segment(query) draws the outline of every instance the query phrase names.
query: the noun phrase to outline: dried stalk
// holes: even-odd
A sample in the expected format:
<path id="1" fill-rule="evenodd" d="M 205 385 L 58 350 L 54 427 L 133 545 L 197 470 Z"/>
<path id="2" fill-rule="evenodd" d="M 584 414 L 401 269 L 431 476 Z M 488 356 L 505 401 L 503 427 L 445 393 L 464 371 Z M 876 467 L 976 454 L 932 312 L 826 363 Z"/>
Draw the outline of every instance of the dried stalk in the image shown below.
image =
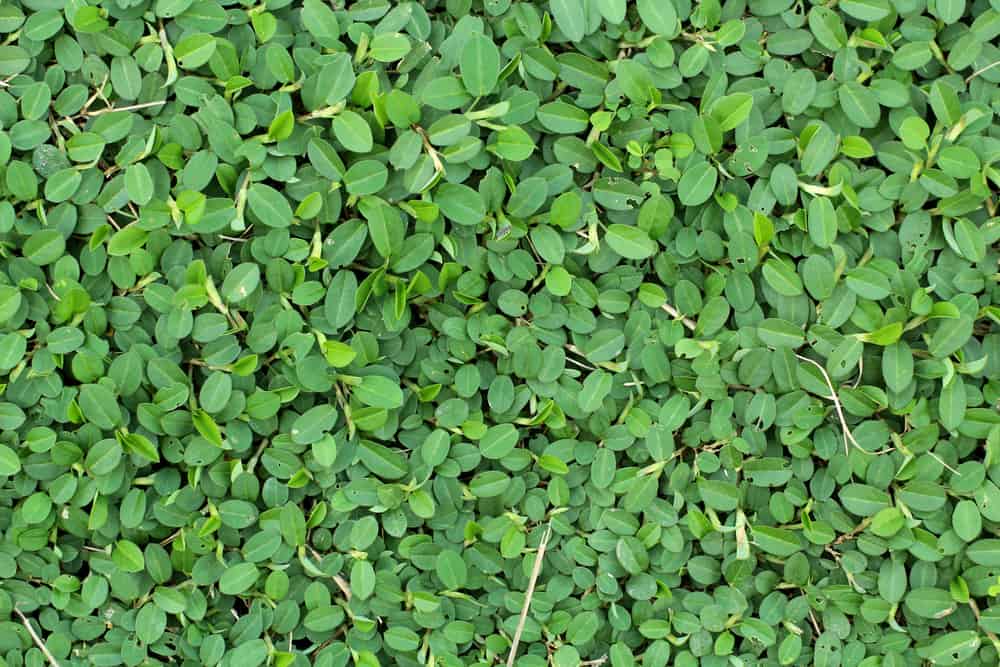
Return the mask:
<path id="1" fill-rule="evenodd" d="M 663 303 L 660 308 L 676 319 L 679 319 L 685 327 L 692 331 L 696 330 L 696 323 L 689 318 L 685 317 L 675 308 L 667 303 Z"/>
<path id="2" fill-rule="evenodd" d="M 83 116 L 95 116 L 118 111 L 131 111 L 154 107 L 161 106 L 167 103 L 166 99 L 161 101 L 156 101 L 131 105 L 117 108 L 113 106 L 95 111 L 87 111 L 79 115 Z"/>
<path id="3" fill-rule="evenodd" d="M 552 531 L 551 524 L 549 524 L 537 550 L 524 601 L 517 626 L 513 637 L 510 652 L 505 667 L 513 667 L 520 640 L 526 621 L 537 580 L 542 568 L 546 549 Z"/>
<path id="4" fill-rule="evenodd" d="M 338 573 L 333 576 L 334 581 L 337 586 L 345 596 L 348 602 L 351 600 L 352 594 L 350 587 L 346 581 Z"/>
<path id="5" fill-rule="evenodd" d="M 13 609 L 20 619 L 33 641 L 39 649 L 45 656 L 52 667 L 60 667 L 59 663 L 49 650 L 39 635 L 35 632 L 28 619 L 15 605 Z"/>
<path id="6" fill-rule="evenodd" d="M 446 173 L 445 168 L 436 149 L 432 145 L 424 128 L 418 125 L 414 125 L 413 128 L 419 135 L 426 150 L 432 162 L 436 173 L 443 175 Z"/>
<path id="7" fill-rule="evenodd" d="M 849 455 L 851 443 L 860 450 L 865 451 L 855 439 L 846 421 L 840 401 L 831 379 L 823 366 L 812 359 L 796 353 L 796 358 L 811 363 L 819 369 L 827 385 L 830 390 L 830 394 L 827 398 L 833 402 L 836 413 L 842 427 L 845 447 L 845 454 Z"/>
<path id="8" fill-rule="evenodd" d="M 966 78 L 965 83 L 967 84 L 975 78 L 980 75 L 1000 65 L 1000 61 L 996 61 L 975 71 L 969 76 Z"/>

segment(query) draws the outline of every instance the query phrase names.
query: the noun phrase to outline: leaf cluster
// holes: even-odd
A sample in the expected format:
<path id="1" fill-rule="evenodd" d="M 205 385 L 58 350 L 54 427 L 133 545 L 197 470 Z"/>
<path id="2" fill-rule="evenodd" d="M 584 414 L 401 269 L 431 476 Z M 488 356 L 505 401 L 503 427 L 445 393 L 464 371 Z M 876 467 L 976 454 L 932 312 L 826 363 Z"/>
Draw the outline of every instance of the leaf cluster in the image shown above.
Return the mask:
<path id="1" fill-rule="evenodd" d="M 1000 3 L 996 0 L 268 0 L 260 3 L 205 0 L 14 0 L 0 5 L 0 665 L 196 665 L 292 667 L 507 667 L 994 666 L 1000 662 L 1000 123 Z"/>

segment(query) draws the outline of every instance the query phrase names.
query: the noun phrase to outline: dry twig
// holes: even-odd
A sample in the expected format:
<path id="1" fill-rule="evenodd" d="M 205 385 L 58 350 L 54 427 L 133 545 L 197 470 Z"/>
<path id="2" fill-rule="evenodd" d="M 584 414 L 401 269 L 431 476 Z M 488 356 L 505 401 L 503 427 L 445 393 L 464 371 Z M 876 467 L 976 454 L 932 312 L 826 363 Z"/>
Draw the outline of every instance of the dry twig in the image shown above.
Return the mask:
<path id="1" fill-rule="evenodd" d="M 951 466 L 947 463 L 938 455 L 932 451 L 928 451 L 927 454 L 933 458 L 945 468 L 952 473 L 958 476 L 962 476 L 960 471 Z"/>
<path id="2" fill-rule="evenodd" d="M 552 529 L 550 522 L 539 545 L 535 558 L 519 620 L 512 640 L 511 647 L 506 666 L 513 667 L 519 643 L 526 621 L 530 605 L 538 577 L 541 571 L 548 542 L 551 536 Z"/>
<path id="3" fill-rule="evenodd" d="M 350 587 L 344 578 L 339 575 L 340 574 L 335 574 L 333 577 L 335 583 L 344 595 L 348 602 L 351 600 L 352 594 Z"/>
<path id="4" fill-rule="evenodd" d="M 817 635 L 817 636 L 822 634 L 822 631 L 812 609 L 809 609 L 809 615 L 810 621 Z"/>
<path id="5" fill-rule="evenodd" d="M 131 111 L 154 107 L 163 105 L 167 103 L 166 99 L 161 101 L 158 101 L 143 103 L 122 107 L 117 107 L 112 106 L 94 111 L 87 111 L 79 115 L 83 116 L 95 116 L 118 111 Z"/>
<path id="6" fill-rule="evenodd" d="M 967 84 L 975 78 L 980 75 L 1000 65 L 1000 61 L 996 61 L 975 71 L 970 75 L 966 78 L 965 83 Z"/>
<path id="7" fill-rule="evenodd" d="M 421 138 L 424 146 L 432 162 L 436 173 L 443 175 L 446 173 L 445 168 L 436 149 L 432 145 L 424 128 L 418 125 L 414 125 L 413 128 Z"/>
<path id="8" fill-rule="evenodd" d="M 59 663 L 49 650 L 39 635 L 35 631 L 31 625 L 29 620 L 15 605 L 13 609 L 20 619 L 34 642 L 39 649 L 45 656 L 52 667 L 60 667 Z"/>
<path id="9" fill-rule="evenodd" d="M 852 444 L 860 450 L 865 451 L 855 439 L 846 421 L 840 401 L 831 379 L 823 366 L 814 360 L 805 356 L 795 353 L 796 358 L 811 363 L 819 369 L 830 391 L 830 395 L 826 398 L 832 401 L 837 415 L 842 427 L 846 454 L 850 454 L 850 445 Z"/>
<path id="10" fill-rule="evenodd" d="M 871 518 L 866 518 L 859 524 L 849 532 L 839 536 L 832 544 L 832 546 L 837 546 L 855 538 L 863 532 L 871 523 Z"/>
<path id="11" fill-rule="evenodd" d="M 675 308 L 669 304 L 665 303 L 660 308 L 676 319 L 679 319 L 685 327 L 692 331 L 696 330 L 696 323 L 689 318 L 685 317 Z"/>
<path id="12" fill-rule="evenodd" d="M 1000 651 L 1000 638 L 993 632 L 988 630 L 984 630 L 986 635 L 990 640 L 995 650 Z M 981 620 L 981 613 L 974 599 L 969 598 L 968 603 L 978 624 Z"/>

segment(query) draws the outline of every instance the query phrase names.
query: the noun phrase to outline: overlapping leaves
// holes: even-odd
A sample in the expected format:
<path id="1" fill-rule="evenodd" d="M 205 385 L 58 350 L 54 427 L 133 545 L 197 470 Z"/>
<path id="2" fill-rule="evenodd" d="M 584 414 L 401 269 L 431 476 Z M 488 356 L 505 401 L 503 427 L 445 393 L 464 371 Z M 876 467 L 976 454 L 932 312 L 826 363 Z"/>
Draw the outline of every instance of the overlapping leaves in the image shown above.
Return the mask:
<path id="1" fill-rule="evenodd" d="M 996 2 L 855 0 L 822 3 L 644 0 L 267 2 L 257 5 L 185 0 L 70 1 L 0 5 L 0 531 L 0 660 L 13 664 L 398 665 L 839 665 L 996 664 L 1000 656 L 1000 352 L 996 214 L 1000 6 Z"/>

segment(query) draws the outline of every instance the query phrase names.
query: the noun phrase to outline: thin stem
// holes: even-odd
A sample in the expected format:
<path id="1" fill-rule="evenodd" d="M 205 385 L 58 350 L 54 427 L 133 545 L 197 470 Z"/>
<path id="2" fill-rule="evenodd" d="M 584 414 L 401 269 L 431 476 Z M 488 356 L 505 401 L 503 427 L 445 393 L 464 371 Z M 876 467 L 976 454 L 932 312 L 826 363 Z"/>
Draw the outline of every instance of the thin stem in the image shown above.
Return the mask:
<path id="1" fill-rule="evenodd" d="M 269 444 L 269 439 L 265 438 L 260 444 L 248 462 L 246 470 L 248 473 L 252 473 L 263 451 Z"/>
<path id="2" fill-rule="evenodd" d="M 960 472 L 948 464 L 938 455 L 932 451 L 928 451 L 927 454 L 933 458 L 945 468 L 957 476 L 961 476 Z"/>
<path id="3" fill-rule="evenodd" d="M 513 667 L 520 640 L 527 618 L 531 601 L 538 578 L 542 568 L 545 553 L 552 530 L 550 522 L 544 534 L 537 550 L 524 601 L 518 623 L 512 641 L 510 652 L 505 667 Z"/>
<path id="4" fill-rule="evenodd" d="M 33 641 L 45 656 L 52 667 L 61 667 L 59 663 L 47 647 L 41 638 L 36 632 L 25 615 L 14 605 L 13 610 L 18 615 Z"/>
<path id="5" fill-rule="evenodd" d="M 966 78 L 965 82 L 968 83 L 973 79 L 978 76 L 1000 65 L 1000 61 L 996 61 L 978 70 L 974 71 L 971 75 Z"/>
<path id="6" fill-rule="evenodd" d="M 90 107 L 98 97 L 102 97 L 103 89 L 109 78 L 109 74 L 106 73 L 101 83 L 95 90 L 91 97 L 87 99 L 82 108 L 81 113 L 77 116 L 85 116 Z"/>
<path id="7" fill-rule="evenodd" d="M 995 650 L 1000 654 L 1000 638 L 993 632 L 984 629 L 984 631 L 991 642 Z M 974 599 L 970 598 L 968 602 L 977 622 L 980 623 L 981 619 L 981 614 L 977 604 Z"/>
<path id="8" fill-rule="evenodd" d="M 795 353 L 796 358 L 810 363 L 819 369 L 827 385 L 830 390 L 830 394 L 827 398 L 833 402 L 835 410 L 842 427 L 845 446 L 845 454 L 850 454 L 850 445 L 852 444 L 860 450 L 865 451 L 856 440 L 850 430 L 843 412 L 840 401 L 831 379 L 823 366 L 814 360 L 805 356 Z"/>
<path id="9" fill-rule="evenodd" d="M 131 111 L 154 107 L 161 106 L 167 103 L 166 99 L 161 101 L 158 101 L 143 103 L 122 107 L 117 107 L 112 106 L 107 108 L 101 109 L 94 111 L 88 111 L 81 114 L 83 116 L 95 116 L 118 111 Z"/>
<path id="10" fill-rule="evenodd" d="M 427 151 L 436 172 L 443 175 L 445 174 L 445 168 L 436 149 L 432 145 L 426 132 L 420 125 L 413 125 L 413 129 L 418 133 L 422 140 L 424 146 Z"/>
<path id="11" fill-rule="evenodd" d="M 821 635 L 822 631 L 814 614 L 812 609 L 809 609 L 809 615 L 810 621 L 813 626 L 814 630 L 817 634 L 817 636 Z"/>
<path id="12" fill-rule="evenodd" d="M 348 602 L 351 600 L 352 594 L 350 587 L 346 581 L 339 574 L 335 574 L 333 577 L 335 583 L 344 595 Z"/>
<path id="13" fill-rule="evenodd" d="M 685 327 L 692 331 L 696 330 L 696 323 L 689 318 L 685 317 L 675 308 L 667 303 L 663 303 L 660 308 L 676 319 L 679 319 Z"/>
<path id="14" fill-rule="evenodd" d="M 859 524 L 849 532 L 838 537 L 832 544 L 832 546 L 837 546 L 846 542 L 852 540 L 862 533 L 871 523 L 871 518 L 866 518 Z"/>

